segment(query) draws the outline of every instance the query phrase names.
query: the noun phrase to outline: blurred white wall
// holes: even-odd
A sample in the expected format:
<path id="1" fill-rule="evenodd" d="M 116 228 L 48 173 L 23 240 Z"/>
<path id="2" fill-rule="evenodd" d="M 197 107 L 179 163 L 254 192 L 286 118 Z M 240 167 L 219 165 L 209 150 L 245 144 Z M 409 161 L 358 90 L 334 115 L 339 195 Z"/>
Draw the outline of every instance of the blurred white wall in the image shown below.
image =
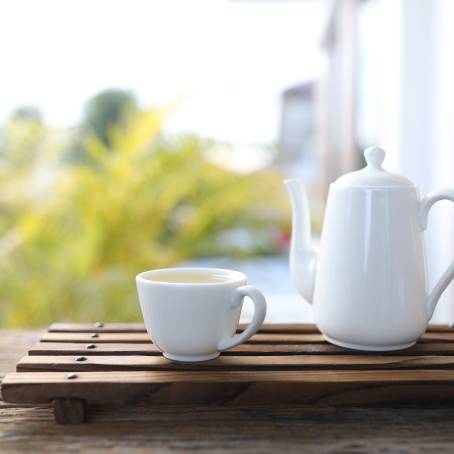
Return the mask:
<path id="1" fill-rule="evenodd" d="M 446 187 L 454 188 L 454 0 L 373 0 L 364 3 L 359 12 L 359 41 L 360 55 L 365 56 L 366 64 L 360 61 L 364 66 L 359 78 L 363 102 L 359 102 L 359 140 L 377 143 L 388 150 L 387 167 L 412 179 L 421 188 L 421 196 L 431 191 Z M 454 258 L 454 204 L 447 202 L 438 202 L 430 214 L 428 228 L 426 232 L 430 289 Z M 451 284 L 443 296 L 432 321 L 454 323 L 454 284 Z"/>
<path id="2" fill-rule="evenodd" d="M 437 0 L 431 5 L 434 9 L 433 22 L 434 38 L 432 42 L 434 59 L 433 76 L 433 85 L 434 95 L 433 99 L 432 148 L 426 155 L 428 160 L 432 161 L 432 171 L 427 183 L 430 189 L 441 187 L 447 187 L 454 188 L 454 27 L 454 2 L 450 0 Z M 429 227 L 428 237 L 430 250 L 429 261 L 432 282 L 439 277 L 454 258 L 454 204 L 449 202 L 441 202 L 439 207 L 435 208 L 432 214 L 432 223 Z M 454 323 L 454 283 L 450 284 L 435 315 L 436 320 Z"/>

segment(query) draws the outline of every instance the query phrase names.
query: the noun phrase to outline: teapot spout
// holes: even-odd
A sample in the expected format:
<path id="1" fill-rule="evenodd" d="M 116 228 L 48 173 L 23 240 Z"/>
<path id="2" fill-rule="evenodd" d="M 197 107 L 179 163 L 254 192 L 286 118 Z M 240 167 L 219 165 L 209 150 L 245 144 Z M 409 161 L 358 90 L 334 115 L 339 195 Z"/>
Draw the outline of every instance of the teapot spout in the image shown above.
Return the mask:
<path id="1" fill-rule="evenodd" d="M 308 302 L 312 303 L 315 279 L 316 267 L 316 254 L 313 248 L 311 235 L 310 216 L 310 211 L 307 196 L 303 184 L 299 180 L 293 179 L 289 179 L 284 181 L 290 196 L 292 207 L 292 232 L 290 252 L 290 273 L 294 284 L 299 292 Z"/>

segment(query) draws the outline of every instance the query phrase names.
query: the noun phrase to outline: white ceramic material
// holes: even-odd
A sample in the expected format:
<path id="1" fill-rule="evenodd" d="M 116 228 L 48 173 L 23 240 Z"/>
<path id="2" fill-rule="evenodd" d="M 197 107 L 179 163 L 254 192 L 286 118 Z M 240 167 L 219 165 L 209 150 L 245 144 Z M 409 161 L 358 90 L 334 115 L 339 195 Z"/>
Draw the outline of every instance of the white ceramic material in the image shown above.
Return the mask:
<path id="1" fill-rule="evenodd" d="M 147 331 L 155 345 L 163 352 L 164 356 L 171 360 L 189 362 L 210 360 L 218 356 L 220 352 L 245 342 L 259 329 L 266 315 L 266 300 L 259 290 L 247 284 L 247 277 L 242 273 L 228 270 L 211 268 L 172 268 L 142 272 L 136 277 L 136 281 L 140 303 Z M 175 283 L 155 281 L 146 279 L 161 274 L 186 274 L 188 273 L 205 275 L 212 274 L 228 278 L 225 282 L 207 283 Z M 254 304 L 254 313 L 252 321 L 242 333 L 235 335 L 239 321 L 244 297 L 250 297 Z"/>
<path id="2" fill-rule="evenodd" d="M 454 201 L 454 190 L 443 190 L 434 192 L 420 199 L 418 190 L 410 180 L 382 169 L 384 151 L 376 146 L 365 151 L 367 166 L 359 171 L 342 176 L 330 186 L 320 247 L 320 253 L 316 255 L 311 242 L 309 206 L 303 185 L 299 180 L 285 180 L 291 198 L 293 210 L 292 240 L 290 255 L 291 274 L 295 285 L 303 297 L 313 304 L 315 322 L 327 340 L 338 345 L 359 350 L 396 350 L 411 346 L 425 330 L 441 294 L 454 278 L 454 261 L 449 267 L 432 290 L 427 292 L 425 256 L 423 233 L 426 227 L 428 214 L 434 203 L 444 199 Z"/>

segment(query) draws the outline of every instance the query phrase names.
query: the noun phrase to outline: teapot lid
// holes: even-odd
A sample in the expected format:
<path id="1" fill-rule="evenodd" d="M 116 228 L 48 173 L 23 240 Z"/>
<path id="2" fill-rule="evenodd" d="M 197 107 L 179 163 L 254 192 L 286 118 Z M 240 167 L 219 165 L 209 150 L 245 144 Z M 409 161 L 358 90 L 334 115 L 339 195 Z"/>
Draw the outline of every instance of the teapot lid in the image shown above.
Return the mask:
<path id="1" fill-rule="evenodd" d="M 337 187 L 365 187 L 369 188 L 373 187 L 382 188 L 395 188 L 397 187 L 414 188 L 415 186 L 412 181 L 400 175 L 385 170 L 382 166 L 385 156 L 385 151 L 378 147 L 370 147 L 363 151 L 367 166 L 357 171 L 345 174 L 337 179 L 333 184 Z"/>

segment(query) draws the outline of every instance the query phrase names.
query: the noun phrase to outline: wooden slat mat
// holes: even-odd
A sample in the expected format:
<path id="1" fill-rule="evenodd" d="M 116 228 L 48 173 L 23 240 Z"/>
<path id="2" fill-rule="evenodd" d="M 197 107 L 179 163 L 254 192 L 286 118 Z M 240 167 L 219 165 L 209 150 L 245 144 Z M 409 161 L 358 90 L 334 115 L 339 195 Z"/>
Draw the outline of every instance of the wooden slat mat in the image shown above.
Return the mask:
<path id="1" fill-rule="evenodd" d="M 314 325 L 302 324 L 266 325 L 246 343 L 223 353 L 219 358 L 204 363 L 192 364 L 175 363 L 165 359 L 148 337 L 142 324 L 109 323 L 83 324 L 56 323 L 52 325 L 42 338 L 17 365 L 17 372 L 7 375 L 2 384 L 2 393 L 5 401 L 13 403 L 45 403 L 53 400 L 56 420 L 63 423 L 82 422 L 85 418 L 87 404 L 122 404 L 145 398 L 149 402 L 155 404 L 267 404 L 356 405 L 389 403 L 400 404 L 428 402 L 432 404 L 454 400 L 454 328 L 442 325 L 431 326 L 415 346 L 398 352 L 378 353 L 356 352 L 326 343 Z"/>

